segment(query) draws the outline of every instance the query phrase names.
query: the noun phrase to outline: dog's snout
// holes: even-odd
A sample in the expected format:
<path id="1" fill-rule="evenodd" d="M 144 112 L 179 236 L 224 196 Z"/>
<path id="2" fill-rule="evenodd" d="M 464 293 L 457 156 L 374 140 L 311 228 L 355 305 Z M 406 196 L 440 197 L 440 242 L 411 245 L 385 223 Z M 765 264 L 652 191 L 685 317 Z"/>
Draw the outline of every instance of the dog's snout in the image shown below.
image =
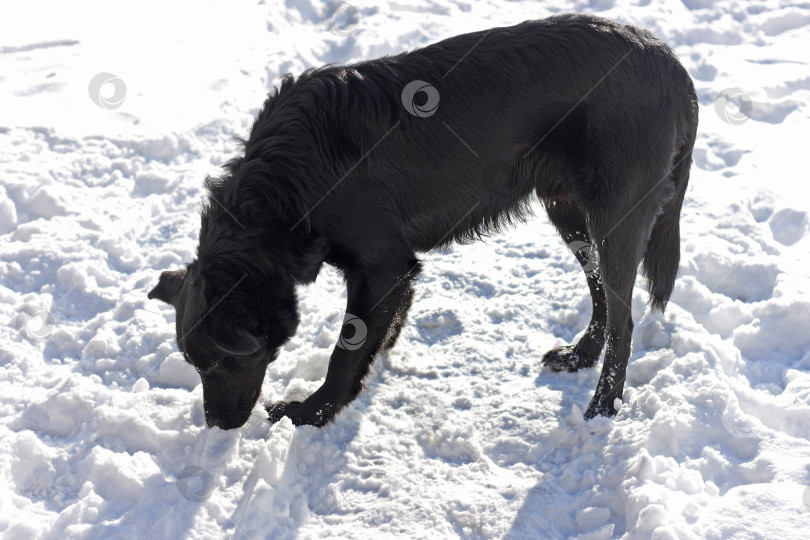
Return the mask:
<path id="1" fill-rule="evenodd" d="M 228 414 L 220 416 L 211 414 L 206 415 L 207 427 L 218 427 L 224 430 L 234 429 L 242 426 L 246 421 L 239 418 L 234 414 Z"/>
<path id="2" fill-rule="evenodd" d="M 218 427 L 224 430 L 238 428 L 242 426 L 247 421 L 254 406 L 260 394 L 260 388 L 247 394 L 237 397 L 235 401 L 232 400 L 227 403 L 207 403 L 205 411 L 206 423 L 209 427 Z"/>
<path id="3" fill-rule="evenodd" d="M 222 429 L 225 429 L 223 420 L 221 418 L 210 416 L 212 415 L 206 415 L 206 424 L 210 427 L 218 427 Z"/>

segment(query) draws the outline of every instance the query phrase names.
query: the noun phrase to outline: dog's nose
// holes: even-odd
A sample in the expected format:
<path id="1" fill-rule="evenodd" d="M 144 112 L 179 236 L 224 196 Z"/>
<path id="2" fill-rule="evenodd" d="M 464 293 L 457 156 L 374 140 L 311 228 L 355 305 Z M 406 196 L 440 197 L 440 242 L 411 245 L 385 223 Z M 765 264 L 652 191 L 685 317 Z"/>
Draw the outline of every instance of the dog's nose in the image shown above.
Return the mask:
<path id="1" fill-rule="evenodd" d="M 205 415 L 206 423 L 208 427 L 218 427 L 222 429 L 227 429 L 227 415 L 219 414 L 211 410 L 206 410 Z"/>
<path id="2" fill-rule="evenodd" d="M 240 422 L 238 418 L 234 415 L 217 416 L 211 415 L 206 417 L 206 422 L 209 427 L 219 427 L 220 429 L 227 430 L 241 427 L 244 421 Z"/>
<path id="3" fill-rule="evenodd" d="M 223 429 L 224 429 L 224 421 L 220 418 L 211 416 L 207 416 L 206 419 L 206 424 L 210 427 L 219 427 Z"/>

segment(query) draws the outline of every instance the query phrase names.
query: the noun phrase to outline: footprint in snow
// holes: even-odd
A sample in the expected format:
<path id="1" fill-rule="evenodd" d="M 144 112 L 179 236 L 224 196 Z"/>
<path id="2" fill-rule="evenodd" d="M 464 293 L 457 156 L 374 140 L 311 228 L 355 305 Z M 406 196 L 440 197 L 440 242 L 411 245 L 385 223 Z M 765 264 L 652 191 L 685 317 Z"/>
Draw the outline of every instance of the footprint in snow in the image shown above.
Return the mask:
<path id="1" fill-rule="evenodd" d="M 792 246 L 801 240 L 806 233 L 810 224 L 810 220 L 807 213 L 788 208 L 778 211 L 770 217 L 769 223 L 774 239 L 778 242 L 786 246 Z"/>
<path id="2" fill-rule="evenodd" d="M 420 316 L 415 319 L 417 330 L 424 341 L 429 345 L 442 341 L 459 334 L 463 332 L 463 326 L 453 311 L 449 310 L 428 313 Z"/>

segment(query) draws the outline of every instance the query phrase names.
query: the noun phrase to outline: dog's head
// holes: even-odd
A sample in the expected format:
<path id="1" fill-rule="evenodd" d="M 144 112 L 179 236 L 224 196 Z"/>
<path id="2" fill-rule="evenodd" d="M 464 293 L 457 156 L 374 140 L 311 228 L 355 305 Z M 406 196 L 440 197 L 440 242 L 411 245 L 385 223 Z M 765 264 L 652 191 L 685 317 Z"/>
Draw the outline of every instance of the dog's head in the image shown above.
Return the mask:
<path id="1" fill-rule="evenodd" d="M 276 357 L 278 350 L 294 332 L 298 322 L 293 280 L 281 280 L 275 283 L 260 283 L 247 273 L 240 274 L 236 268 L 204 268 L 197 260 L 181 270 L 163 272 L 157 285 L 148 295 L 150 299 L 158 299 L 175 306 L 177 344 L 184 357 L 199 372 L 202 382 L 205 417 L 208 425 L 228 429 L 240 427 L 247 421 L 259 396 L 267 367 Z"/>
<path id="2" fill-rule="evenodd" d="M 247 420 L 259 396 L 267 366 L 275 359 L 281 346 L 293 335 L 299 321 L 295 289 L 296 284 L 306 284 L 315 280 L 330 248 L 327 240 L 311 231 L 307 209 L 279 171 L 283 163 L 255 157 L 249 160 L 238 157 L 226 163 L 224 176 L 205 179 L 210 200 L 203 206 L 197 258 L 182 270 L 162 272 L 158 285 L 147 295 L 175 306 L 177 344 L 186 359 L 201 375 L 206 421 L 208 425 L 229 429 L 242 426 Z"/>

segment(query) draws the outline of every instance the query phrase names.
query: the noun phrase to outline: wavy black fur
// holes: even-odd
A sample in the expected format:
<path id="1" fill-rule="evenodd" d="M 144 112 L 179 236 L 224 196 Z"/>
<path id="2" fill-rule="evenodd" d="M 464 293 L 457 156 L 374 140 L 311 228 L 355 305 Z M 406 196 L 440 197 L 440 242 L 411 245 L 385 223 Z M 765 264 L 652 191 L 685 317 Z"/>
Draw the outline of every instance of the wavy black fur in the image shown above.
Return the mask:
<path id="1" fill-rule="evenodd" d="M 679 215 L 686 188 L 697 124 L 697 104 L 691 80 L 670 49 L 648 32 L 588 15 L 567 15 L 455 37 L 412 52 L 346 66 L 327 66 L 284 78 L 257 116 L 240 156 L 228 162 L 221 177 L 208 179 L 209 200 L 203 209 L 198 256 L 185 271 L 166 273 L 150 295 L 176 305 L 178 345 L 202 375 L 207 423 L 229 429 L 243 424 L 257 399 L 267 365 L 298 325 L 295 285 L 314 281 L 324 261 L 342 270 L 348 283 L 347 313 L 363 322 L 365 335 L 356 348 L 357 326 L 347 325 L 333 353 L 324 385 L 305 401 L 274 404 L 272 419 L 289 416 L 295 424 L 323 425 L 356 396 L 375 354 L 393 345 L 405 320 L 420 267 L 415 254 L 490 234 L 529 215 L 531 201 L 538 196 L 567 245 L 596 245 L 592 251 L 573 248 L 586 270 L 594 311 L 587 333 L 575 346 L 554 349 L 543 360 L 553 370 L 574 370 L 595 365 L 606 342 L 605 366 L 587 416 L 614 414 L 614 399 L 621 398 L 633 324 L 629 308 L 637 267 L 643 259 L 654 308 L 663 309 L 671 293 L 679 261 Z M 403 90 L 414 80 L 434 88 L 404 100 Z"/>

